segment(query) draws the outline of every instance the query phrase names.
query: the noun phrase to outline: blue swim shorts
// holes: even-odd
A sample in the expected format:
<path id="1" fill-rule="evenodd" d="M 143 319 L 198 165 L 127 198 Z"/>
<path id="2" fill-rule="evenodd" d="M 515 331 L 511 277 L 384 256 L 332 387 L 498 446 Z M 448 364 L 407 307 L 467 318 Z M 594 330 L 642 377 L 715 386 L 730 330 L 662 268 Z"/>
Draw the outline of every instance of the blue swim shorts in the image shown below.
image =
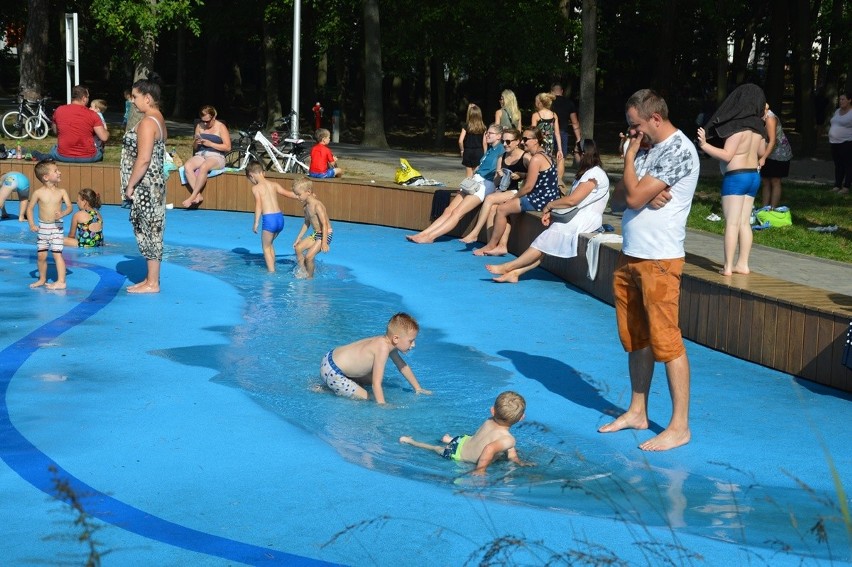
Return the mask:
<path id="1" fill-rule="evenodd" d="M 721 194 L 723 196 L 746 196 L 755 197 L 761 184 L 761 179 L 757 169 L 740 169 L 726 172 L 723 179 Z"/>
<path id="2" fill-rule="evenodd" d="M 284 220 L 283 213 L 280 212 L 276 213 L 262 214 L 262 230 L 277 234 L 280 233 L 284 226 Z"/>
<path id="3" fill-rule="evenodd" d="M 335 173 L 334 168 L 330 168 L 323 173 L 308 172 L 308 176 L 314 178 L 331 178 L 335 177 Z"/>

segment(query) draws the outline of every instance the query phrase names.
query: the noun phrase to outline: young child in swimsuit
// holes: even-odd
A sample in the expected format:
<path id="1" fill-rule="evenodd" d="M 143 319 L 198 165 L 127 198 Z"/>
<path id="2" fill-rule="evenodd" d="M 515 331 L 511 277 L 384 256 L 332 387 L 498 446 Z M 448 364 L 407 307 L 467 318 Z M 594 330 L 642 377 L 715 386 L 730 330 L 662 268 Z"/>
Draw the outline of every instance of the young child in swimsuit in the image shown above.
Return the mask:
<path id="1" fill-rule="evenodd" d="M 252 190 L 255 200 L 255 211 L 253 228 L 254 234 L 258 232 L 259 224 L 262 229 L 261 237 L 263 254 L 268 272 L 275 272 L 275 252 L 273 243 L 283 228 L 284 224 L 284 218 L 278 202 L 278 195 L 284 196 L 295 199 L 296 195 L 291 191 L 285 189 L 279 184 L 268 181 L 265 177 L 262 164 L 252 161 L 246 167 L 245 173 L 252 186 Z"/>
<path id="2" fill-rule="evenodd" d="M 58 187 L 61 177 L 61 173 L 53 160 L 47 159 L 37 163 L 34 169 L 35 177 L 44 184 L 34 191 L 30 197 L 26 215 L 32 232 L 38 233 L 37 250 L 37 262 L 39 279 L 30 285 L 30 289 L 44 286 L 48 289 L 66 289 L 66 266 L 62 254 L 64 242 L 62 218 L 72 212 L 71 202 L 66 190 Z M 57 275 L 55 282 L 47 284 L 47 255 L 49 249 L 52 253 L 56 267 Z M 38 204 L 38 226 L 34 221 L 34 209 Z"/>
<path id="3" fill-rule="evenodd" d="M 389 321 L 384 335 L 365 338 L 329 351 L 322 359 L 320 371 L 324 382 L 335 394 L 353 399 L 368 400 L 369 395 L 364 386 L 372 385 L 373 395 L 378 404 L 385 404 L 385 399 L 382 386 L 385 366 L 388 358 L 392 360 L 400 372 L 413 388 L 416 394 L 431 394 L 432 392 L 421 387 L 409 366 L 400 356 L 400 352 L 407 353 L 415 346 L 415 340 L 419 330 L 419 326 L 413 317 L 405 313 L 397 313 Z"/>
<path id="4" fill-rule="evenodd" d="M 104 245 L 103 232 L 103 219 L 99 210 L 101 203 L 99 195 L 89 188 L 84 188 L 78 192 L 77 206 L 79 210 L 72 217 L 68 235 L 64 239 L 64 246 L 85 247 L 99 247 Z"/>
<path id="5" fill-rule="evenodd" d="M 320 251 L 328 253 L 332 241 L 333 233 L 325 207 L 313 193 L 311 180 L 302 178 L 293 184 L 293 191 L 304 208 L 304 223 L 293 244 L 297 257 L 299 268 L 298 277 L 312 278 L 315 271 L 315 257 Z M 303 238 L 309 226 L 313 229 L 313 234 Z"/>
<path id="6" fill-rule="evenodd" d="M 534 466 L 534 463 L 521 461 L 518 457 L 515 447 L 515 439 L 509 431 L 510 427 L 524 418 L 525 412 L 525 400 L 520 394 L 510 391 L 500 393 L 490 411 L 492 417 L 484 422 L 473 436 L 463 435 L 452 437 L 446 433 L 441 441 L 444 445 L 431 445 L 417 441 L 408 435 L 399 438 L 400 443 L 434 451 L 444 458 L 459 461 L 476 463 L 474 475 L 484 475 L 487 467 L 501 454 L 505 452 L 509 460 L 520 466 Z"/>

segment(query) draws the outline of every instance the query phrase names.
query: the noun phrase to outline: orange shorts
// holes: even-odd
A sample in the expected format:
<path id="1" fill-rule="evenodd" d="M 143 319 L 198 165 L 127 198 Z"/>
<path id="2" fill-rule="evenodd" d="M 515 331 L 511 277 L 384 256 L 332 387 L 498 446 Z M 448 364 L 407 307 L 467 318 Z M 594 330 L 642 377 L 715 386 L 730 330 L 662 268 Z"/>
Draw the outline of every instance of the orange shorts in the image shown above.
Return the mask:
<path id="1" fill-rule="evenodd" d="M 650 260 L 635 258 L 621 254 L 613 278 L 613 288 L 619 337 L 626 352 L 632 352 L 651 346 L 655 361 L 665 363 L 676 359 L 686 352 L 678 322 L 680 285 L 684 259 Z"/>

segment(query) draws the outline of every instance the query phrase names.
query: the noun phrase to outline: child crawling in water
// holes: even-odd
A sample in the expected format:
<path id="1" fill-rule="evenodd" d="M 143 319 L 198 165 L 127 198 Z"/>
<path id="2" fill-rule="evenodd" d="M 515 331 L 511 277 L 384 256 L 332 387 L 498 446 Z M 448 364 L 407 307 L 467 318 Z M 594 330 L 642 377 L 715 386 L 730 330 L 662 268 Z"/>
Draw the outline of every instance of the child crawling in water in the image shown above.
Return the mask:
<path id="1" fill-rule="evenodd" d="M 325 383 L 335 394 L 350 398 L 368 400 L 369 395 L 364 386 L 372 385 L 374 398 L 378 404 L 385 404 L 385 399 L 382 386 L 385 366 L 388 358 L 392 360 L 400 372 L 411 385 L 416 394 L 431 394 L 431 391 L 421 388 L 411 369 L 400 356 L 400 352 L 408 353 L 415 345 L 415 340 L 419 330 L 419 326 L 413 317 L 405 313 L 397 313 L 390 320 L 384 335 L 365 338 L 329 351 L 323 358 L 321 365 L 321 375 Z"/>
<path id="2" fill-rule="evenodd" d="M 520 466 L 534 466 L 534 463 L 520 461 L 515 448 L 515 437 L 509 432 L 510 427 L 523 419 L 525 414 L 525 400 L 520 394 L 510 391 L 500 393 L 491 409 L 492 417 L 484 422 L 473 436 L 463 435 L 452 437 L 447 433 L 441 440 L 444 445 L 431 445 L 417 441 L 407 435 L 399 438 L 400 443 L 434 451 L 446 459 L 475 463 L 474 475 L 484 475 L 487 467 L 501 454 L 505 452 L 509 460 Z"/>

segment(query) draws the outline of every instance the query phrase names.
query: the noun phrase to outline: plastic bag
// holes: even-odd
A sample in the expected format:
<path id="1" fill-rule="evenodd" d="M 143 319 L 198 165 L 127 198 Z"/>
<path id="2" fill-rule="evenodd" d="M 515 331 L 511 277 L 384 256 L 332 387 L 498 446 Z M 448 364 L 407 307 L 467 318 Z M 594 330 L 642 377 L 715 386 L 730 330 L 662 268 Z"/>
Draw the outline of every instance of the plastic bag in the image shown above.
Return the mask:
<path id="1" fill-rule="evenodd" d="M 772 227 L 780 227 L 792 225 L 792 219 L 790 210 L 785 207 L 784 209 L 763 210 L 756 212 L 756 220 L 761 224 L 768 223 Z"/>
<path id="2" fill-rule="evenodd" d="M 404 158 L 400 158 L 400 164 L 396 171 L 394 181 L 398 184 L 406 185 L 423 178 L 419 171 L 412 167 L 408 161 Z"/>

